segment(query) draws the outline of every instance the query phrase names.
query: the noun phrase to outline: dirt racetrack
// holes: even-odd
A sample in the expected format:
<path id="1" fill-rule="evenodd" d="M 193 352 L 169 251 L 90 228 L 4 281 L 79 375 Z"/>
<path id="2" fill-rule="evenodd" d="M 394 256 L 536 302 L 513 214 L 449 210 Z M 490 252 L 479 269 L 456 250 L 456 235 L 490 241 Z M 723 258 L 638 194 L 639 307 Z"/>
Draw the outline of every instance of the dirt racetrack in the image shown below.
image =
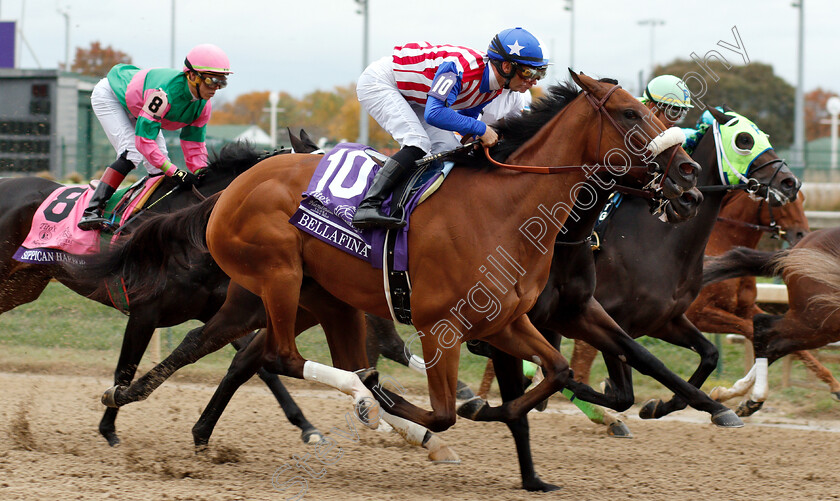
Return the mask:
<path id="1" fill-rule="evenodd" d="M 512 439 L 502 423 L 474 423 L 462 419 L 442 436 L 461 455 L 461 465 L 438 465 L 427 462 L 424 450 L 407 446 L 397 434 L 358 428 L 358 444 L 334 432 L 330 434 L 341 449 L 340 459 L 325 467 L 314 460 L 314 448 L 301 443 L 298 431 L 287 422 L 266 388 L 251 383 L 242 388 L 219 423 L 207 454 L 194 455 L 190 429 L 215 388 L 211 385 L 167 382 L 146 401 L 124 407 L 117 422 L 123 445 L 110 449 L 96 430 L 103 409 L 98 396 L 111 384 L 103 377 L 0 373 L 0 500 L 45 500 L 106 499 L 135 500 L 283 500 L 298 489 L 274 490 L 271 477 L 294 457 L 312 454 L 309 461 L 321 478 L 308 478 L 305 499 L 376 500 L 429 500 L 452 499 L 486 500 L 538 499 L 575 500 L 774 499 L 795 500 L 840 499 L 840 421 L 817 423 L 794 422 L 769 409 L 748 420 L 745 428 L 724 431 L 711 425 L 706 416 L 689 410 L 657 422 L 638 421 L 635 407 L 626 419 L 636 438 L 629 440 L 611 438 L 555 397 L 546 413 L 529 414 L 537 468 L 543 479 L 564 486 L 558 493 L 529 493 L 522 491 Z M 348 428 L 344 418 L 351 406 L 345 395 L 297 381 L 290 389 L 311 422 L 326 432 L 333 427 Z M 277 474 L 276 486 L 293 476 L 290 469 Z M 427 398 L 414 399 L 427 407 Z"/>

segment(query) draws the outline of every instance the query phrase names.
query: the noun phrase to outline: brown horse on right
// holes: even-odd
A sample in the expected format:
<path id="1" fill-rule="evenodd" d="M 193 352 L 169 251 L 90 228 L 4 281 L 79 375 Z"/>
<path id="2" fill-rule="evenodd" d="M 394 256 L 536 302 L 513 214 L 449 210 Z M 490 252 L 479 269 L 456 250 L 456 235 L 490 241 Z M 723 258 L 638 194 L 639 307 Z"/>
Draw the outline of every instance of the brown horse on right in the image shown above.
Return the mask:
<path id="1" fill-rule="evenodd" d="M 778 359 L 802 350 L 815 349 L 840 340 L 840 227 L 815 231 L 807 235 L 793 248 L 774 252 L 766 252 L 739 247 L 711 260 L 704 269 L 704 283 L 715 283 L 721 280 L 744 276 L 781 276 L 787 286 L 789 310 L 783 315 L 757 314 L 753 320 L 753 340 L 755 355 L 755 364 L 748 374 L 729 389 L 717 387 L 709 395 L 721 401 L 743 394 L 753 386 L 751 397 L 740 405 L 741 415 L 748 415 L 760 409 L 767 396 L 767 366 Z M 833 392 L 839 400 L 840 395 Z"/>
<path id="2" fill-rule="evenodd" d="M 412 216 L 409 246 L 413 320 L 420 333 L 433 411 L 424 411 L 369 379 L 377 400 L 390 413 L 435 431 L 447 429 L 456 421 L 455 400 L 460 342 L 481 338 L 510 355 L 539 363 L 547 376 L 532 392 L 499 407 L 482 409 L 475 419 L 512 422 L 566 384 L 569 365 L 526 318 L 545 283 L 551 262 L 550 247 L 591 174 L 579 167 L 538 167 L 548 165 L 612 165 L 618 157 L 639 158 L 647 148 L 655 154 L 654 162 L 662 167 L 656 183 L 651 184 L 648 169 L 615 169 L 609 174 L 638 186 L 653 186 L 681 215 L 694 211 L 697 200 L 679 198 L 696 184 L 698 167 L 678 146 L 656 144 L 663 127 L 640 103 L 619 87 L 572 72 L 572 78 L 584 91 L 561 105 L 534 107 L 528 119 L 534 133 L 505 161 L 529 172 L 560 172 L 549 176 L 495 168 L 478 170 L 454 169 L 438 194 L 419 206 Z M 193 241 L 204 239 L 218 265 L 240 286 L 262 297 L 269 318 L 265 359 L 280 374 L 324 382 L 354 396 L 358 405 L 373 396 L 350 371 L 365 367 L 363 310 L 384 317 L 390 316 L 380 271 L 298 230 L 287 222 L 296 209 L 318 161 L 311 156 L 293 156 L 263 163 L 220 197 L 166 219 L 179 220 Z M 343 309 L 342 318 L 332 317 L 342 328 L 341 337 L 327 334 L 336 369 L 302 359 L 294 344 L 294 327 L 298 304 L 311 311 L 324 303 L 335 303 Z M 116 406 L 143 399 L 177 369 L 224 345 L 223 335 L 210 339 L 198 332 L 190 335 L 167 359 L 129 387 L 112 388 L 103 399 Z M 505 259 L 509 287 L 489 289 L 486 263 L 498 262 Z M 692 400 L 691 404 L 713 415 L 728 410 L 707 399 Z M 520 228 L 542 221 L 538 244 Z M 630 130 L 654 140 L 639 142 Z M 539 219 L 547 211 L 550 220 Z"/>
<path id="3" fill-rule="evenodd" d="M 755 212 L 755 203 L 740 192 L 733 194 L 731 200 L 725 200 L 718 222 L 706 248 L 706 256 L 718 256 L 736 247 L 755 248 L 764 233 L 778 235 L 793 247 L 810 231 L 804 208 L 804 195 L 800 190 L 800 195 L 795 202 L 769 211 L 767 204 L 760 204 L 751 224 L 744 224 L 751 212 Z M 705 286 L 686 314 L 701 331 L 709 333 L 740 334 L 752 341 L 753 335 L 753 319 L 755 315 L 767 313 L 756 305 L 757 290 L 755 276 L 746 276 L 727 280 Z M 799 360 L 822 381 L 826 383 L 834 396 L 840 400 L 840 382 L 810 352 L 802 350 L 791 354 Z"/>

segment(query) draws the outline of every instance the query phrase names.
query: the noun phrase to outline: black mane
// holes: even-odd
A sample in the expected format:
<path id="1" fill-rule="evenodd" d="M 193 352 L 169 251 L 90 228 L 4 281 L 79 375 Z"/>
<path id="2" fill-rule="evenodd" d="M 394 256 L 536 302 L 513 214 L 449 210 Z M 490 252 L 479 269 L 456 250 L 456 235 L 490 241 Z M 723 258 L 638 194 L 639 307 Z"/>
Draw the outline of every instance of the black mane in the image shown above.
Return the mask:
<path id="1" fill-rule="evenodd" d="M 573 82 L 566 81 L 548 88 L 545 95 L 533 103 L 529 112 L 526 112 L 519 116 L 499 121 L 494 127 L 503 139 L 498 145 L 492 148 L 491 153 L 496 160 L 504 160 L 526 141 L 532 137 L 547 123 L 572 101 L 579 96 L 581 92 Z M 605 78 L 598 80 L 601 82 L 617 84 L 616 80 Z"/>
<path id="2" fill-rule="evenodd" d="M 252 144 L 246 141 L 225 144 L 218 152 L 212 150 L 210 160 L 204 172 L 205 176 L 220 177 L 235 177 L 254 165 L 261 159 L 262 152 L 257 150 Z"/>

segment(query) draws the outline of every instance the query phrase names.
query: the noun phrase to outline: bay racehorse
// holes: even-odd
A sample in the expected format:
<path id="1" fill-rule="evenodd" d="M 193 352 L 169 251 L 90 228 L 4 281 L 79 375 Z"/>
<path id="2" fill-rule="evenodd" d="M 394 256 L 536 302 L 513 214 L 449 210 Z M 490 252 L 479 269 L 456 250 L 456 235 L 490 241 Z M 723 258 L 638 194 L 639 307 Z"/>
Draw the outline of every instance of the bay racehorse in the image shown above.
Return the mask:
<path id="1" fill-rule="evenodd" d="M 559 347 L 561 336 L 583 340 L 602 351 L 609 373 L 603 394 L 575 380 L 566 383 L 574 402 L 580 399 L 622 411 L 634 403 L 630 366 L 655 378 L 677 393 L 667 405 L 656 401 L 642 408 L 642 417 L 658 417 L 691 403 L 693 407 L 712 412 L 715 423 L 726 427 L 743 425 L 732 412 L 711 406 L 697 395 L 705 395 L 698 389 L 715 364 L 717 355 L 714 347 L 682 315 L 700 288 L 703 260 L 703 250 L 725 193 L 716 157 L 715 142 L 711 129 L 699 143 L 692 157 L 703 167 L 697 185 L 704 194 L 697 216 L 677 225 L 668 225 L 646 215 L 646 204 L 643 199 L 626 195 L 599 232 L 602 248 L 593 256 L 589 239 L 598 216 L 566 221 L 566 232 L 557 237 L 549 282 L 528 316 L 552 344 Z M 795 197 L 800 184 L 773 151 L 759 148 L 748 172 L 752 181 L 742 185 L 778 205 Z M 697 347 L 704 359 L 688 383 L 666 369 L 663 364 L 631 339 L 645 334 L 664 337 L 683 346 Z M 524 387 L 520 361 L 495 349 L 490 351 L 503 400 L 508 401 L 521 395 Z M 512 430 L 519 454 L 521 473 L 525 487 L 543 484 L 534 471 L 527 431 L 527 421 Z M 592 420 L 604 420 L 604 412 L 600 409 L 579 405 Z M 712 114 L 720 124 L 730 123 L 733 118 L 713 109 Z M 746 136 L 734 139 L 745 150 L 751 150 L 753 139 Z"/>
<path id="2" fill-rule="evenodd" d="M 742 192 L 735 192 L 726 197 L 719 217 L 706 248 L 706 256 L 718 256 L 736 247 L 755 248 L 763 234 L 776 235 L 792 246 L 797 243 L 810 231 L 803 204 L 804 195 L 801 191 L 797 200 L 774 210 L 767 204 L 761 203 L 756 211 L 754 203 Z M 752 341 L 753 334 L 753 319 L 755 315 L 767 313 L 756 305 L 757 289 L 755 276 L 744 276 L 706 285 L 686 313 L 689 320 L 703 332 L 710 333 L 740 334 Z M 829 391 L 840 400 L 840 382 L 809 351 L 797 351 L 791 355 L 800 360 L 804 366 L 829 386 Z M 739 405 L 739 413 L 747 408 Z"/>
<path id="3" fill-rule="evenodd" d="M 168 278 L 168 286 L 157 294 L 143 298 L 128 296 L 128 319 L 114 376 L 115 384 L 129 384 L 156 328 L 177 325 L 192 319 L 207 321 L 224 302 L 228 279 L 208 256 L 195 253 L 188 256 L 166 256 L 167 268 L 172 271 Z M 16 261 L 12 257 L 29 232 L 33 215 L 44 200 L 63 185 L 37 177 L 0 179 L 0 232 L 4 237 L 0 243 L 0 314 L 37 299 L 51 279 L 55 279 L 75 292 L 107 306 L 114 307 L 106 288 L 101 286 L 104 280 L 114 280 L 115 274 L 94 278 L 87 272 L 76 273 L 60 264 L 29 264 Z M 175 180 L 165 178 L 146 203 L 147 215 L 170 212 L 195 203 L 223 189 L 238 175 L 257 163 L 265 155 L 243 142 L 224 146 L 199 177 L 199 184 L 192 190 L 175 189 Z M 302 438 L 305 442 L 320 440 L 321 434 L 304 416 L 275 376 L 261 370 L 260 375 L 282 406 L 291 422 L 302 430 Z M 106 409 L 98 429 L 112 447 L 120 442 L 114 426 L 118 409 Z M 300 140 L 290 133 L 293 144 L 300 152 L 318 149 L 302 131 Z M 121 232 L 127 235 L 142 217 L 122 228 Z M 183 261 L 189 262 L 190 266 L 182 266 Z"/>
<path id="4" fill-rule="evenodd" d="M 454 169 L 436 197 L 430 198 L 413 213 L 409 245 L 413 318 L 420 331 L 433 411 L 424 411 L 367 377 L 379 403 L 390 413 L 437 431 L 453 424 L 459 343 L 471 339 L 483 339 L 519 358 L 533 360 L 542 366 L 547 378 L 524 397 L 497 408 L 483 409 L 482 419 L 513 422 L 567 382 L 569 369 L 563 357 L 538 334 L 525 315 L 536 299 L 546 279 L 551 261 L 543 242 L 553 242 L 575 199 L 593 172 L 607 172 L 638 186 L 649 185 L 649 168 L 612 168 L 616 158 L 637 159 L 650 150 L 661 174 L 651 186 L 671 202 L 671 211 L 687 213 L 695 207 L 680 197 L 695 184 L 697 167 L 677 145 L 672 134 L 658 135 L 664 128 L 648 111 L 618 86 L 573 73 L 572 78 L 585 90 L 572 100 L 552 101 L 529 115 L 532 134 L 506 161 L 532 173 L 503 169 Z M 312 312 L 329 303 L 333 316 L 316 319 L 333 323 L 336 331 L 325 327 L 335 366 L 349 371 L 365 367 L 363 310 L 384 317 L 390 316 L 378 270 L 299 231 L 287 222 L 299 202 L 317 163 L 310 157 L 294 155 L 269 159 L 250 170 L 219 197 L 162 219 L 171 220 L 169 236 L 182 235 L 198 247 L 205 240 L 215 260 L 232 278 L 227 301 L 219 313 L 223 315 L 238 286 L 258 294 L 264 302 L 269 319 L 264 360 L 282 374 L 324 382 L 354 396 L 357 405 L 373 397 L 355 374 L 304 360 L 294 346 L 298 305 Z M 213 320 L 200 333 L 190 334 L 168 358 L 130 386 L 111 388 L 102 400 L 116 406 L 145 398 L 174 371 L 229 342 L 224 336 L 206 337 Z M 492 292 L 482 281 L 486 258 L 505 259 L 513 268 L 511 287 Z M 539 224 L 540 206 L 551 216 L 538 240 L 524 236 L 519 227 L 527 223 Z M 144 288 L 151 282 L 140 277 L 127 277 L 127 286 Z M 556 165 L 600 165 L 593 169 L 541 166 Z M 463 199 L 470 201 L 462 206 L 449 202 Z"/>
<path id="5" fill-rule="evenodd" d="M 840 227 L 812 231 L 791 249 L 770 252 L 738 247 L 711 260 L 704 271 L 704 283 L 714 283 L 719 280 L 743 276 L 777 276 L 783 279 L 787 287 L 789 310 L 783 315 L 757 314 L 753 320 L 753 342 L 755 354 L 755 363 L 749 373 L 729 389 L 720 387 L 713 389 L 710 396 L 722 401 L 746 393 L 752 388 L 751 396 L 740 405 L 746 416 L 761 408 L 767 396 L 767 366 L 784 356 L 799 351 L 819 348 L 840 339 Z M 835 398 L 840 399 L 840 394 L 833 392 Z"/>

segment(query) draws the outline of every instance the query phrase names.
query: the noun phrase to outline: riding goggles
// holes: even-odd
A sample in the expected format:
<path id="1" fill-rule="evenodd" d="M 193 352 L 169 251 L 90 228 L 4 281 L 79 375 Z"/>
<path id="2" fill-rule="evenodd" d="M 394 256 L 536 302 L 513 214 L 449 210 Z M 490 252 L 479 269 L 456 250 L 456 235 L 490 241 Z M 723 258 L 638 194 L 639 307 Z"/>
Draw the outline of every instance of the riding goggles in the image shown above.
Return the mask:
<path id="1" fill-rule="evenodd" d="M 201 80 L 208 87 L 212 89 L 221 89 L 227 87 L 227 81 L 226 77 L 220 77 L 214 76 L 198 73 Z"/>
<path id="2" fill-rule="evenodd" d="M 530 66 L 518 65 L 517 63 L 516 68 L 517 74 L 524 80 L 539 80 L 545 77 L 547 70 L 547 66 L 534 67 Z"/>

